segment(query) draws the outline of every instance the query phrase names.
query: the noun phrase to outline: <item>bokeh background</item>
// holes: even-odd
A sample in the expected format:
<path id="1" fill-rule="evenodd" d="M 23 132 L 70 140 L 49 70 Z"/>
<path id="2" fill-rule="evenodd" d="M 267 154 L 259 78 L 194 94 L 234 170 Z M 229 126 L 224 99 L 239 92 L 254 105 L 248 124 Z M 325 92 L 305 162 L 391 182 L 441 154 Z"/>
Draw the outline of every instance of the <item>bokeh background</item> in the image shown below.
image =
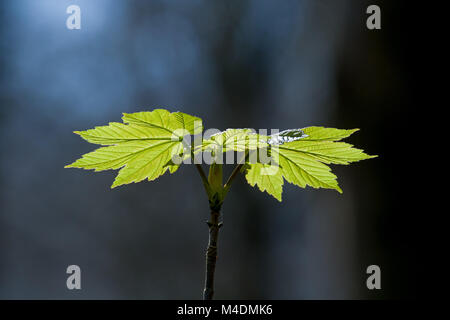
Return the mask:
<path id="1" fill-rule="evenodd" d="M 237 179 L 223 208 L 224 226 L 221 230 L 216 278 L 216 297 L 223 299 L 357 299 L 412 298 L 418 293 L 412 277 L 419 267 L 414 241 L 416 218 L 401 205 L 407 200 L 397 183 L 406 173 L 396 169 L 402 159 L 389 134 L 399 131 L 411 101 L 410 36 L 401 25 L 409 17 L 400 1 L 375 1 L 382 9 L 382 30 L 371 31 L 366 28 L 366 7 L 373 2 L 353 0 L 333 0 L 271 1 L 267 0 L 211 1 L 13 0 L 0 2 L 0 104 L 0 299 L 201 299 L 207 238 L 208 204 L 195 168 L 185 165 L 173 176 L 165 175 L 158 180 L 109 189 L 116 172 L 95 173 L 62 167 L 95 148 L 71 132 L 120 120 L 121 113 L 149 110 L 161 106 L 202 117 L 206 128 L 248 127 L 285 129 L 316 125 L 363 129 L 347 140 L 380 158 L 347 166 L 333 166 L 345 194 L 327 190 L 300 189 L 286 183 L 282 203 L 248 186 L 243 177 Z M 373 263 L 382 267 L 382 290 L 369 291 L 366 287 L 366 268 Z M 82 290 L 69 291 L 66 287 L 66 268 L 75 263 L 82 269 Z M 66 8 L 73 3 L 81 6 L 81 30 L 66 29 Z"/>

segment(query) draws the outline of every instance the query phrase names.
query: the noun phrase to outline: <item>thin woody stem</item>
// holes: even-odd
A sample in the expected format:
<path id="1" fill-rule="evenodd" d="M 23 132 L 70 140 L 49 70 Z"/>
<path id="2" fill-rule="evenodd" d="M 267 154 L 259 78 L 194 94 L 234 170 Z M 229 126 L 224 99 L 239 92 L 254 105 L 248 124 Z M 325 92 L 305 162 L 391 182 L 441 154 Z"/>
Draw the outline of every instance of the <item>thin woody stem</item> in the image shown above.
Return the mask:
<path id="1" fill-rule="evenodd" d="M 212 210 L 211 212 L 210 221 L 207 222 L 209 229 L 209 237 L 208 246 L 206 252 L 206 264 L 205 285 L 203 295 L 203 300 L 212 300 L 214 293 L 214 278 L 215 270 L 217 255 L 217 247 L 219 230 L 222 225 L 222 222 L 219 222 L 220 212 Z"/>
<path id="2" fill-rule="evenodd" d="M 198 170 L 202 179 L 208 195 L 211 211 L 210 219 L 207 223 L 209 230 L 209 239 L 206 254 L 206 260 L 205 283 L 203 295 L 203 300 L 212 300 L 214 295 L 214 279 L 217 256 L 217 247 L 219 231 L 220 227 L 223 225 L 220 221 L 220 210 L 224 197 L 229 190 L 233 181 L 240 171 L 249 152 L 247 151 L 234 169 L 224 186 L 219 192 L 212 191 L 213 187 L 211 185 L 217 186 L 214 183 L 210 184 L 200 165 L 196 164 Z M 215 179 L 218 177 L 214 175 L 211 176 L 211 166 L 209 175 Z M 220 186 L 222 182 L 222 176 L 220 173 Z"/>

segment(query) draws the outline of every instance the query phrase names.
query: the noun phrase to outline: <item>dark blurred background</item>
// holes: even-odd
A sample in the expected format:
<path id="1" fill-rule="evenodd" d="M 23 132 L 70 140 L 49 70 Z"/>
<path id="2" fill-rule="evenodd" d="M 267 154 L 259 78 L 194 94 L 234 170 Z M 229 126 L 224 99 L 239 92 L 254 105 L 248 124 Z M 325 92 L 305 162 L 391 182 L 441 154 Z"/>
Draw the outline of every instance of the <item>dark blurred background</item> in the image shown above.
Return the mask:
<path id="1" fill-rule="evenodd" d="M 389 134 L 400 129 L 411 104 L 411 42 L 401 23 L 410 18 L 401 1 L 315 0 L 291 1 L 207 1 L 17 0 L 0 2 L 0 59 L 1 67 L 0 104 L 0 298 L 125 299 L 201 299 L 207 238 L 208 203 L 195 169 L 185 164 L 175 175 L 110 190 L 116 171 L 96 173 L 62 167 L 95 148 L 71 132 L 120 120 L 122 112 L 146 111 L 161 106 L 202 117 L 206 128 L 248 127 L 285 129 L 315 125 L 362 129 L 347 141 L 380 158 L 346 166 L 333 166 L 345 194 L 327 190 L 301 189 L 285 183 L 282 203 L 248 186 L 243 177 L 238 178 L 223 208 L 224 226 L 221 230 L 216 278 L 216 298 L 229 299 L 358 299 L 409 298 L 417 296 L 414 277 L 420 266 L 415 248 L 416 216 L 402 206 L 406 199 L 397 182 L 407 174 L 399 169 L 401 150 L 397 150 Z M 69 291 L 66 287 L 66 268 L 73 263 L 82 269 L 82 290 Z M 366 287 L 366 267 L 372 264 L 381 266 L 382 290 L 369 291 Z M 382 30 L 366 29 L 367 5 L 379 4 L 382 14 Z M 73 3 L 81 7 L 81 30 L 66 29 L 66 8 Z"/>

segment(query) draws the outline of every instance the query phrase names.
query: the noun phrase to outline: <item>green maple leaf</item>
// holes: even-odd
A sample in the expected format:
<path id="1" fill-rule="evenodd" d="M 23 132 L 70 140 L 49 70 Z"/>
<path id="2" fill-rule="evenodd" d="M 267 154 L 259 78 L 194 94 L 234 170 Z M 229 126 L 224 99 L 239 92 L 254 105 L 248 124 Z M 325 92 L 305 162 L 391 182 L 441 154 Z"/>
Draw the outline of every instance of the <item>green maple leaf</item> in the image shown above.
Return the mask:
<path id="1" fill-rule="evenodd" d="M 202 141 L 191 150 L 191 146 L 183 143 L 183 138 L 187 135 L 202 133 L 203 127 L 201 119 L 181 112 L 170 112 L 163 109 L 157 109 L 150 112 L 126 113 L 122 116 L 123 123 L 112 123 L 89 130 L 75 132 L 89 142 L 104 146 L 89 153 L 66 167 L 98 170 L 121 169 L 111 188 L 130 183 L 156 179 L 167 171 L 174 172 L 181 166 L 173 162 L 174 156 L 180 156 L 181 161 L 199 152 L 210 152 L 216 155 L 229 151 L 245 152 L 239 163 L 243 168 L 247 182 L 270 194 L 280 201 L 284 180 L 301 187 L 325 188 L 334 189 L 341 193 L 337 180 L 328 164 L 348 164 L 373 157 L 347 143 L 339 142 L 359 129 L 348 130 L 319 127 L 309 127 L 301 129 L 290 129 L 270 136 L 256 134 L 250 129 L 228 129 Z M 230 186 L 223 188 L 221 162 L 214 161 L 214 174 L 210 171 L 208 186 L 211 196 L 215 194 L 222 201 Z M 271 163 L 261 161 L 261 150 L 270 155 Z M 258 153 L 256 157 L 249 156 Z"/>
<path id="2" fill-rule="evenodd" d="M 275 171 L 274 177 L 266 176 L 258 176 L 257 172 L 261 170 L 261 164 L 246 164 L 251 168 L 247 170 L 246 178 L 249 184 L 254 186 L 256 183 L 261 191 L 266 191 L 280 201 L 282 192 L 283 180 L 281 177 L 288 182 L 304 188 L 308 186 L 315 188 L 323 188 L 334 189 L 341 193 L 343 193 L 337 182 L 337 178 L 326 164 L 345 164 L 375 157 L 365 154 L 362 150 L 355 148 L 350 144 L 337 141 L 347 137 L 359 129 L 353 129 L 349 130 L 319 127 L 308 127 L 301 129 L 290 129 L 287 133 L 273 136 L 269 136 L 269 141 L 276 141 L 278 137 L 287 138 L 287 141 L 282 139 L 271 147 L 271 156 L 275 163 L 279 165 L 280 171 Z M 265 164 L 262 168 L 269 168 Z M 296 135 L 299 131 L 302 134 Z"/>
<path id="3" fill-rule="evenodd" d="M 261 192 L 265 191 L 270 194 L 274 197 L 281 202 L 282 198 L 283 175 L 280 167 L 275 165 L 265 164 L 260 163 L 256 163 L 248 166 L 245 176 L 248 183 L 254 187 L 256 184 Z"/>
<path id="4" fill-rule="evenodd" d="M 84 155 L 66 168 L 73 168 L 93 169 L 99 171 L 121 168 L 111 188 L 125 184 L 141 181 L 145 179 L 151 181 L 162 175 L 168 170 L 172 173 L 178 169 L 179 165 L 173 164 L 172 157 L 183 152 L 183 137 L 187 134 L 195 134 L 203 130 L 201 119 L 179 112 L 172 113 L 163 109 L 157 109 L 151 112 L 141 112 L 129 114 L 124 114 L 123 118 L 124 123 L 112 123 L 108 125 L 85 131 L 74 131 L 89 142 L 106 146 Z"/>

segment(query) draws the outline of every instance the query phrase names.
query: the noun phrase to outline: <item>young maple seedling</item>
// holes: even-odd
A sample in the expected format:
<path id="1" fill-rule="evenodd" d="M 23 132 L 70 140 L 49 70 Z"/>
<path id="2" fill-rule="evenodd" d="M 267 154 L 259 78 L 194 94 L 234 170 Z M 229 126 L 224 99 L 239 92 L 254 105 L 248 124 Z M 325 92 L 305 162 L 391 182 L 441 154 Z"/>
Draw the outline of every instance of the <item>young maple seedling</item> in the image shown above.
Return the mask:
<path id="1" fill-rule="evenodd" d="M 121 169 L 110 188 L 147 179 L 151 182 L 168 171 L 173 174 L 182 163 L 194 163 L 202 180 L 209 201 L 210 211 L 210 219 L 207 223 L 209 228 L 209 240 L 206 253 L 206 267 L 203 299 L 208 300 L 213 299 L 214 277 L 217 254 L 217 245 L 219 230 L 222 225 L 220 211 L 225 198 L 235 178 L 241 171 L 249 184 L 267 192 L 281 202 L 282 187 L 285 180 L 302 188 L 306 187 L 334 189 L 342 193 L 335 176 L 326 164 L 345 164 L 375 157 L 367 154 L 347 143 L 338 141 L 349 136 L 359 129 L 346 130 L 320 127 L 310 127 L 286 130 L 272 135 L 262 135 L 254 133 L 252 129 L 228 129 L 205 139 L 196 139 L 203 131 L 202 119 L 180 112 L 172 112 L 162 109 L 156 109 L 150 112 L 126 113 L 122 116 L 123 123 L 114 122 L 88 130 L 74 132 L 89 142 L 103 146 L 85 155 L 65 168 L 80 168 L 98 171 L 113 169 Z M 223 184 L 222 164 L 223 154 L 228 151 L 241 153 L 239 160 L 227 181 Z M 207 178 L 198 159 L 202 155 L 211 155 L 208 178 Z"/>

